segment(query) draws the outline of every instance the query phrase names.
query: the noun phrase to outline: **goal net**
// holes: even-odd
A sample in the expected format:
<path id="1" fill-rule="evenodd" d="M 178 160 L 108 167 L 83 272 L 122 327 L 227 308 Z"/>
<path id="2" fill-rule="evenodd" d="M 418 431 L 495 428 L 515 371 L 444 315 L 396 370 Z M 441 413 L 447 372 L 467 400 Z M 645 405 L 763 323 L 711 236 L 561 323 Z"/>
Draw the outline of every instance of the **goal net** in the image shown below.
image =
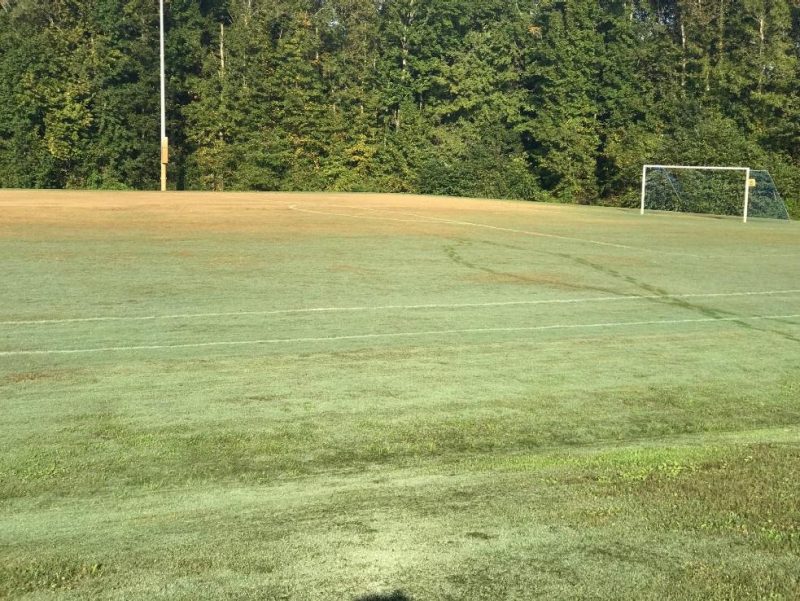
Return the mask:
<path id="1" fill-rule="evenodd" d="M 744 167 L 702 167 L 647 165 L 643 167 L 642 180 L 641 213 L 646 210 L 669 211 L 737 216 L 745 221 L 749 218 L 789 219 L 788 211 L 769 173 L 762 170 L 754 170 Z"/>
<path id="2" fill-rule="evenodd" d="M 775 184 L 769 172 L 765 170 L 750 170 L 750 179 L 754 181 L 755 185 L 750 189 L 749 199 L 748 216 L 758 218 L 782 219 L 786 220 L 790 219 L 787 206 L 781 197 Z"/>

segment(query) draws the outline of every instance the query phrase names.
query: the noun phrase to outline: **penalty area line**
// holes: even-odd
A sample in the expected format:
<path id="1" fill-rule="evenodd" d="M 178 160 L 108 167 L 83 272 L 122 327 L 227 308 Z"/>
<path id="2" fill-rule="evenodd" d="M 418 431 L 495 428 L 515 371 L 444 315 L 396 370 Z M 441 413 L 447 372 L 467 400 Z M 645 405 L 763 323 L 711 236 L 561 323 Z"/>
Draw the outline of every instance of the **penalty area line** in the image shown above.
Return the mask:
<path id="1" fill-rule="evenodd" d="M 633 251 L 700 258 L 700 255 L 682 252 L 659 250 L 646 247 L 640 247 L 592 239 L 561 235 L 543 232 L 496 226 L 483 223 L 449 219 L 404 212 L 366 207 L 360 207 L 341 205 L 327 205 L 335 207 L 376 212 L 411 217 L 416 219 L 406 219 L 382 217 L 373 217 L 361 215 L 356 215 L 327 211 L 318 211 L 301 208 L 291 203 L 288 208 L 294 211 L 321 215 L 345 217 L 358 219 L 428 223 L 442 223 L 452 225 L 488 229 L 528 236 L 554 239 Z"/>
<path id="2" fill-rule="evenodd" d="M 738 322 L 793 319 L 800 318 L 799 314 L 742 317 L 717 317 L 670 320 L 656 320 L 621 322 L 606 322 L 586 324 L 555 324 L 551 325 L 491 328 L 472 328 L 405 332 L 362 334 L 321 337 L 280 338 L 236 341 L 218 341 L 190 343 L 102 347 L 79 349 L 52 349 L 5 351 L 0 352 L 0 357 L 42 355 L 59 355 L 178 349 L 268 345 L 385 339 L 467 334 L 530 332 L 553 330 L 584 329 L 594 329 L 656 325 L 697 324 L 719 322 Z"/>
<path id="3" fill-rule="evenodd" d="M 159 320 L 282 315 L 323 313 L 368 312 L 398 310 L 455 309 L 548 305 L 598 303 L 644 300 L 675 300 L 688 299 L 775 296 L 800 294 L 800 289 L 706 293 L 647 295 L 625 295 L 578 298 L 521 300 L 517 301 L 498 301 L 482 303 L 434 303 L 426 304 L 358 306 L 344 307 L 328 307 L 222 312 L 190 313 L 137 316 L 101 316 L 52 319 L 0 321 L 0 326 L 39 325 L 96 322 L 152 321 Z"/>

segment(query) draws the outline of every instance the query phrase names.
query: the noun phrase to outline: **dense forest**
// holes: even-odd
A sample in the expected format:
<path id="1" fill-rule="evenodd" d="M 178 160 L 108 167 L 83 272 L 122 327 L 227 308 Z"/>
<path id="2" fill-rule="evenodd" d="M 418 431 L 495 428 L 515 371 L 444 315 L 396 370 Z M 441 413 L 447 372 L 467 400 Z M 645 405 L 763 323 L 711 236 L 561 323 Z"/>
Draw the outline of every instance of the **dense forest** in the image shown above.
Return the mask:
<path id="1" fill-rule="evenodd" d="M 742 164 L 770 170 L 795 215 L 800 207 L 800 1 L 791 0 L 173 0 L 167 2 L 168 133 L 171 144 L 170 186 L 178 189 L 396 191 L 626 205 L 634 200 L 643 162 Z M 0 187 L 157 188 L 159 179 L 158 0 L 0 0 Z"/>

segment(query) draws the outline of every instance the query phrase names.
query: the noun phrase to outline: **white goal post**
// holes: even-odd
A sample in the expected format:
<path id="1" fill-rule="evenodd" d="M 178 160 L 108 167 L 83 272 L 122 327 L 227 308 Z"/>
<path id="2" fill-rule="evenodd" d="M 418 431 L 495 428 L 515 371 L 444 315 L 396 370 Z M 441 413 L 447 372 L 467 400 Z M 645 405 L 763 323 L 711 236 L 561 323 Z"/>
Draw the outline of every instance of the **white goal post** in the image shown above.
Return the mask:
<path id="1" fill-rule="evenodd" d="M 654 169 L 671 170 L 685 170 L 726 171 L 742 172 L 743 176 L 743 222 L 746 223 L 748 218 L 750 188 L 752 184 L 751 179 L 751 169 L 747 167 L 700 166 L 674 165 L 644 165 L 642 170 L 641 193 L 641 208 L 640 212 L 643 216 L 645 212 L 645 205 L 647 174 L 648 170 Z"/>

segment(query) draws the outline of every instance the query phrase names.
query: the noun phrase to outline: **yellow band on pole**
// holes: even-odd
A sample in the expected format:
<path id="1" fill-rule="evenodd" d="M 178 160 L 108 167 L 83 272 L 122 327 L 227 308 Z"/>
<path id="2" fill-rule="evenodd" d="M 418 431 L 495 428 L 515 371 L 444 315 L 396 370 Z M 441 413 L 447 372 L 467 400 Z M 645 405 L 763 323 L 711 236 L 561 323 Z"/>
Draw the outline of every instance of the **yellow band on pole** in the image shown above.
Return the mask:
<path id="1" fill-rule="evenodd" d="M 165 137 L 161 141 L 161 164 L 169 164 L 169 139 Z"/>

